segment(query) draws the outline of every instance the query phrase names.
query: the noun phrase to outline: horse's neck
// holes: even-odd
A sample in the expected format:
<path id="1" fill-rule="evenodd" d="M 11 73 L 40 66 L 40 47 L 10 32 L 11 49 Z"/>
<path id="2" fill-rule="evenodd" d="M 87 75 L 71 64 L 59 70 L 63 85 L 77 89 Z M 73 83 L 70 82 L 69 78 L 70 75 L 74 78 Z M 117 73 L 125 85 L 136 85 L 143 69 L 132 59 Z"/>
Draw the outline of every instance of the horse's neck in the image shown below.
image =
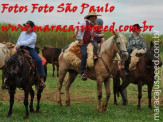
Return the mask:
<path id="1" fill-rule="evenodd" d="M 104 51 L 101 53 L 101 55 L 104 60 L 111 70 L 113 67 L 113 61 L 115 57 L 117 52 L 116 46 L 113 41 L 108 48 Z"/>
<path id="2" fill-rule="evenodd" d="M 141 69 L 139 70 L 149 70 L 146 68 L 150 66 L 150 65 L 148 60 L 146 56 L 147 55 L 145 55 L 141 57 L 139 61 L 137 66 Z"/>

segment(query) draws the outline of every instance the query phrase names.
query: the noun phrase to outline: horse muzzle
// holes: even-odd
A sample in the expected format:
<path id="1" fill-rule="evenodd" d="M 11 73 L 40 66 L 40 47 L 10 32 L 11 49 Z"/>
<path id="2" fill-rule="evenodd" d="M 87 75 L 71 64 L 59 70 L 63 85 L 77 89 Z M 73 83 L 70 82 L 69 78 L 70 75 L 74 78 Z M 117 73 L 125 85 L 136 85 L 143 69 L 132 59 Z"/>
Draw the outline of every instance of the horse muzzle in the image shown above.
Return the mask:
<path id="1" fill-rule="evenodd" d="M 128 52 L 122 52 L 121 57 L 123 60 L 127 60 L 128 58 Z"/>

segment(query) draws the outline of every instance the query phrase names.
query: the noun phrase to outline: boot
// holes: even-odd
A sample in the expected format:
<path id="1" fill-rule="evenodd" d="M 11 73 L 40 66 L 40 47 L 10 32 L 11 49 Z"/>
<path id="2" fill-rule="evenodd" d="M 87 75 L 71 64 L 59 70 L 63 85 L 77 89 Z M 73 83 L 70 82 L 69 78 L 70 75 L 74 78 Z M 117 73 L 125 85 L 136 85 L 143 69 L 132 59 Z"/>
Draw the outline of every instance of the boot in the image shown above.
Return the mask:
<path id="1" fill-rule="evenodd" d="M 87 80 L 87 75 L 86 74 L 82 74 L 81 78 L 83 79 L 81 80 L 85 80 L 83 81 Z"/>
<path id="2" fill-rule="evenodd" d="M 43 76 L 42 78 L 41 76 L 40 81 L 39 89 L 44 89 L 46 86 L 44 80 Z"/>

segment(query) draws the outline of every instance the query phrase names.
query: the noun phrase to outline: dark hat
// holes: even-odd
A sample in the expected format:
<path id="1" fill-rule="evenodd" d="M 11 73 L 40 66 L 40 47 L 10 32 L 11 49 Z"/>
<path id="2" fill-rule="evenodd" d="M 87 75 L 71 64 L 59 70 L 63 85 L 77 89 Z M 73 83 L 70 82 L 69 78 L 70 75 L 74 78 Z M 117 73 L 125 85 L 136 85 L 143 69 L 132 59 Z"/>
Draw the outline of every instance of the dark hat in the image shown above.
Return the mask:
<path id="1" fill-rule="evenodd" d="M 25 24 L 22 25 L 26 26 L 26 24 L 28 24 L 32 27 L 36 26 L 35 25 L 33 21 L 28 20 Z"/>
<path id="2" fill-rule="evenodd" d="M 137 27 L 137 29 L 143 28 L 138 24 L 134 24 L 133 27 Z"/>

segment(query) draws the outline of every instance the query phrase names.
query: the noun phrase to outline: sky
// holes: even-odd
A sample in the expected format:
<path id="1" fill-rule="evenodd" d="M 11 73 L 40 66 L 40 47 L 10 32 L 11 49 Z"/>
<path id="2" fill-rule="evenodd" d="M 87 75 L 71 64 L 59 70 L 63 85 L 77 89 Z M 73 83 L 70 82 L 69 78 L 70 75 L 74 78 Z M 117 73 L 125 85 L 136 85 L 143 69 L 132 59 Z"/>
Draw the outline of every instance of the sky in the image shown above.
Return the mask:
<path id="1" fill-rule="evenodd" d="M 83 21 L 85 15 L 87 15 L 89 8 L 85 9 L 83 14 L 80 14 L 81 10 L 81 4 L 84 3 L 88 3 L 91 7 L 92 5 L 97 6 L 105 6 L 106 3 L 109 3 L 109 7 L 111 6 L 115 6 L 115 8 L 112 13 L 108 12 L 101 12 L 97 13 L 103 15 L 99 18 L 102 18 L 104 22 L 104 25 L 111 25 L 113 21 L 114 22 L 116 23 L 116 26 L 123 25 L 132 25 L 136 23 L 140 24 L 142 27 L 143 23 L 142 22 L 146 20 L 147 21 L 146 25 L 154 25 L 154 27 L 151 32 L 155 32 L 153 31 L 156 30 L 163 34 L 163 21 L 162 23 L 163 17 L 162 15 L 163 11 L 163 0 L 132 0 L 79 0 L 1 0 L 0 3 L 0 11 L 3 11 L 2 10 L 2 4 L 7 3 L 10 5 L 8 6 L 13 6 L 18 3 L 18 6 L 23 6 L 27 5 L 29 10 L 25 13 L 20 13 L 8 12 L 6 9 L 3 14 L 0 12 L 0 23 L 4 23 L 21 24 L 25 23 L 27 20 L 31 20 L 35 22 L 35 24 L 40 25 L 48 25 L 46 24 L 53 25 L 76 25 L 78 21 Z M 50 13 L 39 12 L 38 13 L 36 9 L 34 13 L 31 13 L 32 9 L 32 5 L 30 4 L 37 3 L 41 6 L 42 5 L 48 4 L 50 6 L 54 6 L 54 10 Z M 61 4 L 62 3 L 72 3 L 72 6 L 77 6 L 78 8 L 76 12 L 64 13 L 66 12 L 56 12 L 57 8 L 57 6 Z"/>

